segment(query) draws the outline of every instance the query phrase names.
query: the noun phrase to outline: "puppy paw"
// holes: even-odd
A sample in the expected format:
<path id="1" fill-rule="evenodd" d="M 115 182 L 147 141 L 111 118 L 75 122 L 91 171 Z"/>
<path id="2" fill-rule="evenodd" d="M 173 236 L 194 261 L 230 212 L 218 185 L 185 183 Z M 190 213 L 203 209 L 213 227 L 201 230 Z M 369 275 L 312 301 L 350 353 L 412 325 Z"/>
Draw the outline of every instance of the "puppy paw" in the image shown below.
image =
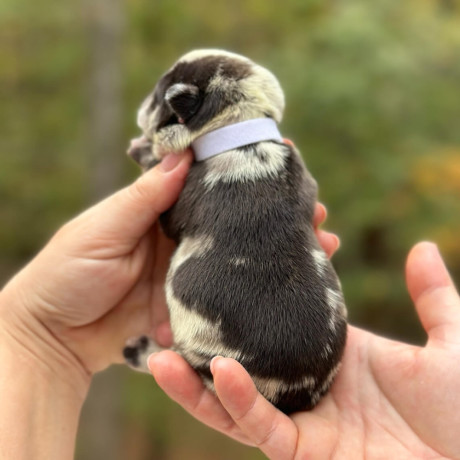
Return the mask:
<path id="1" fill-rule="evenodd" d="M 147 364 L 147 359 L 150 354 L 163 350 L 162 348 L 148 336 L 142 336 L 140 337 L 132 338 L 127 341 L 124 349 L 123 350 L 123 355 L 128 365 L 134 369 L 143 372 L 150 373 Z"/>

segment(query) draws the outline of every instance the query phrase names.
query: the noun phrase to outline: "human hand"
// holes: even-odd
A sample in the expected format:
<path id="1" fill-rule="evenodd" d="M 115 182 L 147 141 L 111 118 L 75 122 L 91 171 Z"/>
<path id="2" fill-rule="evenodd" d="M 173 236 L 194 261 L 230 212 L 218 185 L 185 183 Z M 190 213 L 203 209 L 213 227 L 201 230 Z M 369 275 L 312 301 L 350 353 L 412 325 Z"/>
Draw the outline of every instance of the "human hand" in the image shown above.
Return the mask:
<path id="1" fill-rule="evenodd" d="M 122 361 L 122 351 L 127 337 L 152 333 L 160 344 L 169 345 L 171 340 L 168 327 L 164 325 L 168 319 L 163 290 L 164 279 L 174 244 L 163 235 L 156 221 L 159 215 L 173 204 L 181 190 L 193 156 L 189 151 L 181 155 L 173 154 L 165 158 L 162 163 L 142 176 L 134 183 L 86 211 L 62 227 L 34 260 L 6 285 L 0 295 L 0 326 L 15 340 L 32 350 L 35 356 L 50 366 L 55 361 L 65 366 L 72 365 L 81 366 L 86 373 L 91 374 L 113 363 Z"/>
<path id="2" fill-rule="evenodd" d="M 289 417 L 280 412 L 259 394 L 246 371 L 235 360 L 218 357 L 213 360 L 211 365 L 217 397 L 207 391 L 192 370 L 180 356 L 169 351 L 153 355 L 149 361 L 152 372 L 160 386 L 175 400 L 198 419 L 218 430 L 242 442 L 259 447 L 269 458 L 278 460 L 356 458 L 384 459 L 429 458 L 460 458 L 460 391 L 458 385 L 460 377 L 460 299 L 435 245 L 421 242 L 413 248 L 409 255 L 406 268 L 407 285 L 421 322 L 428 335 L 428 342 L 423 348 L 389 340 L 351 326 L 341 369 L 330 391 L 313 411 L 296 413 Z"/>

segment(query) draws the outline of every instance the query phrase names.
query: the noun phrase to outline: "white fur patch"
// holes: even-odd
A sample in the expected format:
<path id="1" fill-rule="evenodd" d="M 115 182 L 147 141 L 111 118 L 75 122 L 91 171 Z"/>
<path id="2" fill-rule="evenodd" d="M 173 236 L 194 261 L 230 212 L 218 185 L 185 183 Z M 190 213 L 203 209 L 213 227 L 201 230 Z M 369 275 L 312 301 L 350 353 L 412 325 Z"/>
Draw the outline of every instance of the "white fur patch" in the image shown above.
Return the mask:
<path id="1" fill-rule="evenodd" d="M 233 358 L 239 361 L 244 358 L 239 350 L 232 349 L 224 345 L 221 338 L 220 323 L 213 323 L 198 313 L 194 310 L 183 305 L 178 298 L 174 296 L 170 281 L 166 286 L 166 294 L 170 315 L 171 326 L 173 333 L 174 341 L 178 348 L 186 350 L 186 356 L 195 355 L 196 359 L 194 360 L 196 364 L 204 364 L 199 359 L 199 355 L 212 356 L 219 355 Z"/>
<path id="2" fill-rule="evenodd" d="M 341 363 L 339 363 L 333 368 L 332 368 L 324 382 L 321 388 L 321 392 L 326 392 L 332 383 L 332 382 L 336 376 L 340 368 Z"/>
<path id="3" fill-rule="evenodd" d="M 263 112 L 267 113 L 278 122 L 281 122 L 285 106 L 285 101 L 284 94 L 276 77 L 268 70 L 258 65 L 254 65 L 252 75 L 240 81 L 241 88 L 250 100 L 252 105 L 258 108 Z"/>
<path id="4" fill-rule="evenodd" d="M 274 378 L 267 378 L 252 376 L 252 379 L 256 387 L 261 394 L 275 404 L 279 401 L 279 395 L 290 391 L 296 391 L 304 389 L 308 389 L 312 391 L 316 384 L 316 380 L 312 377 L 307 376 L 296 382 L 288 384 L 282 380 Z M 312 395 L 312 399 L 315 404 L 319 400 L 320 396 L 319 392 L 314 392 Z M 213 382 L 205 381 L 205 384 L 210 390 L 215 391 Z"/>
<path id="5" fill-rule="evenodd" d="M 311 395 L 311 401 L 312 405 L 316 405 L 320 399 L 321 397 L 321 396 L 319 392 L 316 392 Z"/>
<path id="6" fill-rule="evenodd" d="M 232 257 L 229 262 L 236 266 L 244 266 L 248 264 L 250 260 L 248 257 Z"/>
<path id="7" fill-rule="evenodd" d="M 328 260 L 326 255 L 323 250 L 315 249 L 314 248 L 311 252 L 313 258 L 316 264 L 317 270 L 319 275 L 322 276 L 324 273 L 328 263 Z"/>
<path id="8" fill-rule="evenodd" d="M 338 312 L 340 307 L 343 303 L 343 299 L 341 293 L 330 288 L 327 288 L 326 291 L 327 298 L 327 302 L 329 306 L 334 312 Z"/>
<path id="9" fill-rule="evenodd" d="M 332 353 L 332 348 L 330 344 L 326 344 L 325 349 L 321 352 L 321 356 L 325 359 L 327 359 Z"/>
<path id="10" fill-rule="evenodd" d="M 284 393 L 289 391 L 293 391 L 305 389 L 312 389 L 316 386 L 316 381 L 314 377 L 306 376 L 305 377 L 296 382 L 291 383 L 287 383 L 280 379 L 256 377 L 253 377 L 253 380 L 260 393 L 261 393 L 267 398 L 276 403 L 279 393 Z"/>
<path id="11" fill-rule="evenodd" d="M 322 395 L 326 393 L 330 387 L 340 368 L 340 363 L 339 363 L 333 368 L 332 368 L 322 385 L 319 391 L 314 392 L 311 396 L 311 400 L 313 405 L 316 405 L 320 399 Z"/>
<path id="12" fill-rule="evenodd" d="M 192 62 L 206 57 L 213 56 L 221 56 L 230 58 L 234 59 L 243 60 L 248 63 L 249 59 L 244 56 L 238 54 L 223 50 L 219 49 L 197 49 L 199 50 L 194 50 L 186 54 L 180 58 L 178 62 Z"/>
<path id="13" fill-rule="evenodd" d="M 279 175 L 284 168 L 287 156 L 286 150 L 274 143 L 261 143 L 259 148 L 263 151 L 266 159 L 262 160 L 256 156 L 239 149 L 232 150 L 221 154 L 207 160 L 207 172 L 203 180 L 205 185 L 209 188 L 213 188 L 219 182 L 229 183 L 236 182 L 252 182 L 267 178 L 273 178 Z"/>
<path id="14" fill-rule="evenodd" d="M 337 319 L 340 317 L 346 317 L 347 313 L 343 298 L 341 293 L 330 288 L 326 288 L 326 293 L 328 306 L 331 308 L 331 313 L 328 325 L 331 330 L 335 330 L 337 323 Z"/>
<path id="15" fill-rule="evenodd" d="M 213 238 L 209 236 L 196 237 L 198 238 L 188 237 L 184 238 L 177 248 L 171 260 L 169 270 L 168 277 L 172 276 L 181 264 L 182 265 L 187 260 L 192 257 L 198 257 L 211 250 L 214 244 Z"/>

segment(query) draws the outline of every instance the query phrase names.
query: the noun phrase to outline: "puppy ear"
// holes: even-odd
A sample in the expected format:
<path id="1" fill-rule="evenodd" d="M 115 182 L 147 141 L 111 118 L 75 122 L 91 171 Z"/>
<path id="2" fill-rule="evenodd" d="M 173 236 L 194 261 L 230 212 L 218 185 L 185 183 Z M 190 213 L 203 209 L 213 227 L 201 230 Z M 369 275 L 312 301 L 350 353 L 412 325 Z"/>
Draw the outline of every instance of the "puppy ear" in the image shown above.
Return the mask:
<path id="1" fill-rule="evenodd" d="M 202 102 L 195 116 L 188 122 L 188 127 L 193 130 L 199 130 L 220 113 L 229 105 L 228 94 L 220 88 L 216 88 L 204 94 Z"/>
<path id="2" fill-rule="evenodd" d="M 200 107 L 202 100 L 199 89 L 197 86 L 189 84 L 177 83 L 168 88 L 165 95 L 165 100 L 177 116 L 177 117 L 185 122 L 191 118 L 196 113 Z"/>

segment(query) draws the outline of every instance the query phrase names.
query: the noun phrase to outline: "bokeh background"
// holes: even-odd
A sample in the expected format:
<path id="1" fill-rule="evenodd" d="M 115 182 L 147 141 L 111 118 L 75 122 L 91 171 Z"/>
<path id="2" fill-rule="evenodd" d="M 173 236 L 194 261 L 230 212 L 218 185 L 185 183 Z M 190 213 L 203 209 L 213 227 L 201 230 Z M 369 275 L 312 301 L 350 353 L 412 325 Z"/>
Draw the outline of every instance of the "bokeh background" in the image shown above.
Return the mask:
<path id="1" fill-rule="evenodd" d="M 460 6 L 457 0 L 283 0 L 184 1 L 174 0 L 27 0 L 0 0 L 0 285 L 33 256 L 61 224 L 91 204 L 134 179 L 139 171 L 124 155 L 129 139 L 139 133 L 134 121 L 137 107 L 162 73 L 184 52 L 197 47 L 219 47 L 245 54 L 274 71 L 286 92 L 287 108 L 281 128 L 284 135 L 294 140 L 320 186 L 320 198 L 330 210 L 326 227 L 339 234 L 343 246 L 334 258 L 344 289 L 352 322 L 379 333 L 420 344 L 425 340 L 404 287 L 404 263 L 408 250 L 417 241 L 427 239 L 437 242 L 456 280 L 460 277 Z M 200 425 L 162 394 L 151 377 L 117 366 L 97 376 L 84 410 L 77 448 L 77 460 L 109 458 L 113 460 L 260 459 L 264 456 Z"/>

